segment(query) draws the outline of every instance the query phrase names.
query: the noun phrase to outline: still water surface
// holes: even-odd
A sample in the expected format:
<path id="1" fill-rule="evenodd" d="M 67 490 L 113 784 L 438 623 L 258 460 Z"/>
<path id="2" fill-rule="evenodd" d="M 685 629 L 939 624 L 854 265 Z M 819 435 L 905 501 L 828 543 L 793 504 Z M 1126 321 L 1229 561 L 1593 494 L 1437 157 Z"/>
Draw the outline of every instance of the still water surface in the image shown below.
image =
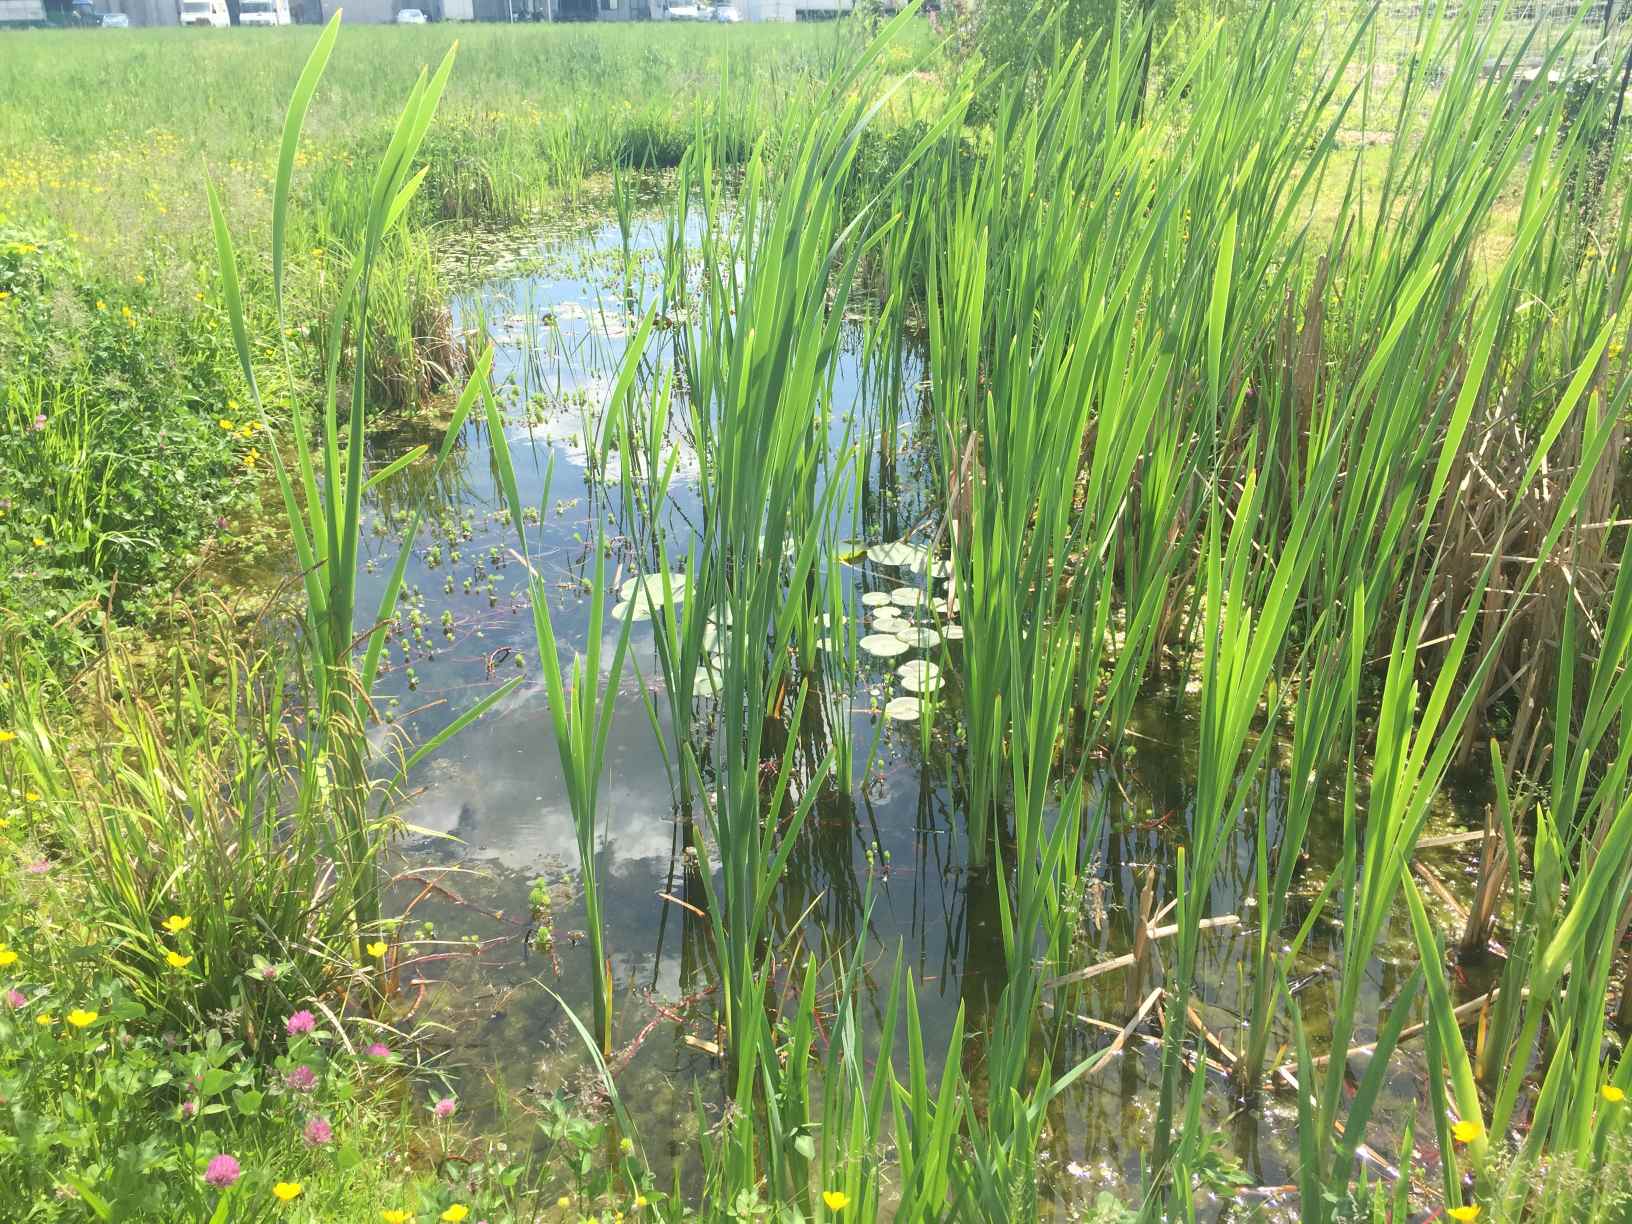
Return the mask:
<path id="1" fill-rule="evenodd" d="M 550 1093 L 583 1071 L 571 1030 L 550 990 L 587 1016 L 590 954 L 581 940 L 573 824 L 536 662 L 523 573 L 495 479 L 485 424 L 466 424 L 455 469 L 436 489 L 412 468 L 370 502 L 362 606 L 377 598 L 398 548 L 405 511 L 419 499 L 433 499 L 405 575 L 409 593 L 379 702 L 410 742 L 432 735 L 477 697 L 520 673 L 522 686 L 420 768 L 404 810 L 403 889 L 440 940 L 477 939 L 479 947 L 413 970 L 434 983 L 419 1016 L 448 1025 L 448 1067 L 468 1100 L 481 1099 L 484 1081 Z M 985 869 L 970 871 L 954 762 L 959 746 L 955 681 L 924 736 L 918 724 L 881 718 L 900 659 L 867 657 L 850 709 L 859 786 L 818 803 L 791 859 L 779 904 L 786 925 L 803 919 L 810 947 L 865 948 L 880 1011 L 897 950 L 917 978 L 927 1048 L 943 1050 L 960 1004 L 968 1016 L 965 1070 L 978 1084 L 982 1020 L 1003 982 L 996 891 Z M 652 221 L 633 236 L 637 286 L 625 301 L 621 232 L 611 223 L 536 239 L 459 306 L 460 324 L 485 327 L 498 344 L 495 370 L 523 499 L 539 511 L 529 530 L 530 561 L 544 574 L 562 647 L 582 649 L 588 628 L 587 576 L 598 518 L 621 545 L 612 557 L 626 578 L 640 568 L 612 481 L 589 478 L 597 415 L 658 272 L 661 226 Z M 683 858 L 670 770 L 675 745 L 660 742 L 640 693 L 661 683 L 647 624 L 637 622 L 608 750 L 598 854 L 616 988 L 619 1085 L 654 1158 L 684 1163 L 693 1147 L 692 1085 L 713 1102 L 719 1094 L 709 1015 L 710 949 L 696 867 Z M 1158 908 L 1172 896 L 1174 856 L 1191 802 L 1196 732 L 1183 676 L 1138 709 L 1127 751 L 1089 765 L 1096 835 L 1081 851 L 1088 869 L 1080 966 L 1127 951 L 1146 869 L 1154 869 Z M 1060 1100 L 1043 1159 L 1051 1198 L 1063 1212 L 1103 1191 L 1134 1199 L 1160 1080 L 1155 1043 L 1136 1040 L 1096 1075 L 1082 1078 Z M 856 328 L 837 360 L 833 449 L 859 438 L 861 490 L 845 499 L 845 533 L 865 543 L 933 536 L 925 493 L 933 438 L 920 437 L 913 402 L 902 404 L 894 462 L 880 461 L 877 393 Z M 1245 821 L 1216 881 L 1212 913 L 1241 915 L 1242 925 L 1203 936 L 1201 1010 L 1210 1028 L 1231 1043 L 1246 999 L 1253 841 Z M 1221 1144 L 1260 1188 L 1286 1184 L 1296 1140 L 1294 1102 L 1285 1095 L 1242 1108 L 1218 1076 L 1207 1104 Z M 1414 951 L 1403 916 L 1368 971 L 1358 1039 L 1365 1040 L 1408 978 Z M 1318 1043 L 1341 934 L 1329 921 L 1318 925 L 1297 971 L 1298 999 Z M 1398 1164 L 1397 1136 L 1420 1085 L 1412 1059 L 1399 1057 L 1372 1137 L 1381 1157 Z M 1341 814 L 1331 802 L 1316 812 L 1295 889 L 1312 898 L 1341 849 Z M 1123 973 L 1111 972 L 1071 999 L 1073 1012 L 1120 1026 L 1131 1012 Z M 851 609 L 870 616 L 862 594 L 899 588 L 912 574 L 861 558 L 845 574 Z M 666 520 L 671 556 L 681 556 L 698 508 L 682 467 Z M 1068 1025 L 1060 1067 L 1104 1047 L 1112 1033 L 1080 1020 Z M 542 878 L 551 896 L 549 920 L 527 947 L 529 890 Z M 376 442 L 378 463 L 436 434 L 408 432 Z M 1214 1209 L 1220 1218 L 1277 1202 L 1267 1193 Z M 958 643 L 927 652 L 955 678 Z M 662 335 L 647 350 L 647 375 L 667 358 Z M 1278 820 L 1279 777 L 1271 777 L 1270 820 Z M 902 383 L 911 390 L 921 375 L 910 355 Z M 1463 869 L 1450 852 L 1438 852 L 1442 872 Z"/>

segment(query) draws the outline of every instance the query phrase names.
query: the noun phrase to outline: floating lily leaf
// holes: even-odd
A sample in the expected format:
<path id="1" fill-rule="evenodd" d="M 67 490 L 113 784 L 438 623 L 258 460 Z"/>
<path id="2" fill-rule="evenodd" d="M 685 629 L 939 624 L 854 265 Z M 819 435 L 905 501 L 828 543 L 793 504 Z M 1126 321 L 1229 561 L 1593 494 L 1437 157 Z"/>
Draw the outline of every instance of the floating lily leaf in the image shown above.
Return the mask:
<path id="1" fill-rule="evenodd" d="M 659 602 L 663 599 L 665 575 L 660 573 L 631 577 L 624 582 L 619 589 L 619 599 L 626 602 L 633 599 L 638 588 L 650 599 Z M 684 574 L 674 573 L 666 576 L 672 591 L 675 602 L 683 602 L 686 589 L 686 579 Z"/>
<path id="2" fill-rule="evenodd" d="M 942 634 L 930 627 L 907 624 L 903 622 L 900 628 L 893 629 L 894 633 L 910 646 L 924 649 L 933 648 L 942 642 Z"/>
<path id="3" fill-rule="evenodd" d="M 920 684 L 939 679 L 940 670 L 937 664 L 924 660 L 912 660 L 897 667 L 897 674 L 905 682 L 910 681 Z"/>
<path id="4" fill-rule="evenodd" d="M 893 720 L 908 721 L 914 721 L 919 718 L 922 710 L 922 703 L 919 697 L 899 697 L 887 702 L 883 708 L 884 716 Z"/>
<path id="5" fill-rule="evenodd" d="M 916 588 L 901 587 L 891 591 L 890 596 L 892 602 L 898 606 L 905 608 L 916 608 L 922 606 L 926 600 L 925 592 Z"/>
<path id="6" fill-rule="evenodd" d="M 860 639 L 859 646 L 870 653 L 880 657 L 894 657 L 904 653 L 909 649 L 907 644 L 894 634 L 874 633 Z"/>
<path id="7" fill-rule="evenodd" d="M 871 607 L 887 606 L 891 605 L 891 597 L 889 593 L 882 591 L 868 591 L 861 596 L 861 602 L 864 606 Z"/>
<path id="8" fill-rule="evenodd" d="M 889 542 L 868 547 L 868 557 L 877 564 L 893 567 L 922 569 L 928 562 L 927 549 L 904 542 Z"/>
<path id="9" fill-rule="evenodd" d="M 964 628 L 960 624 L 952 623 L 944 625 L 941 631 L 944 640 L 953 641 L 960 641 L 964 639 Z"/>

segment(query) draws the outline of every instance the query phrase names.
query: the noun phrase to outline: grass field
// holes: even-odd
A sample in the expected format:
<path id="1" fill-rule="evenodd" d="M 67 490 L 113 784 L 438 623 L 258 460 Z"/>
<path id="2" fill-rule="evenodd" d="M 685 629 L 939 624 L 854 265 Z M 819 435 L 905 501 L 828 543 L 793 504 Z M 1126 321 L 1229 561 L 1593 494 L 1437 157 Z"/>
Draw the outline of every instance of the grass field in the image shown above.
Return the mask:
<path id="1" fill-rule="evenodd" d="M 1627 529 L 1631 245 L 1625 39 L 1463 7 L 1384 14 L 1278 1 L 1163 13 L 1160 29 L 1077 4 L 1040 32 L 1001 5 L 939 25 L 687 28 L 413 29 L 26 37 L 43 55 L 0 61 L 0 463 L 5 464 L 0 907 L 0 1093 L 0 1181 L 23 1187 L 29 1218 L 575 1219 L 1624 1219 L 1632 1151 L 1632 534 Z M 514 745 L 520 812 L 559 811 L 564 866 L 472 899 L 480 871 L 436 868 L 405 825 L 456 745 Z M 552 1055 L 495 1053 L 491 1075 L 530 1082 L 469 1128 L 420 1005 L 445 971 L 448 1006 L 501 989 L 506 1009 L 556 1016 Z M 491 319 L 454 302 L 445 256 L 573 213 L 602 223 L 552 285 L 598 280 L 591 302 L 515 302 Z M 264 617 L 212 606 L 184 576 L 213 552 L 246 553 L 244 523 L 287 589 Z M 415 912 L 433 894 L 482 917 L 526 967 L 516 981 L 457 951 Z M 683 928 L 677 986 L 629 945 L 672 920 Z M 415 446 L 385 429 L 405 406 L 432 407 L 447 431 Z M 618 850 L 658 825 L 671 849 L 649 881 Z M 643 1048 L 656 1031 L 677 1050 L 654 1095 Z M 896 926 L 907 893 L 947 907 Z M 1118 1077 L 1117 1124 L 1095 1120 Z"/>

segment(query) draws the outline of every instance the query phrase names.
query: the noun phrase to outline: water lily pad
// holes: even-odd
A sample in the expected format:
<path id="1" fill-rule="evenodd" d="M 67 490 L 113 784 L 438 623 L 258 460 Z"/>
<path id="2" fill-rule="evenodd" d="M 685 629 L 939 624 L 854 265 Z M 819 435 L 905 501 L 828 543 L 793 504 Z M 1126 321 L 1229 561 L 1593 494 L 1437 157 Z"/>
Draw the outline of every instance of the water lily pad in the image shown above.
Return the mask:
<path id="1" fill-rule="evenodd" d="M 878 609 L 869 615 L 869 620 L 882 631 L 891 632 L 896 628 L 905 626 L 910 623 L 902 617 L 900 610 L 893 605 Z"/>
<path id="2" fill-rule="evenodd" d="M 902 721 L 915 721 L 920 717 L 922 710 L 922 703 L 919 697 L 898 697 L 886 703 L 883 709 L 884 716 L 890 719 Z"/>
<path id="3" fill-rule="evenodd" d="M 929 571 L 935 579 L 947 579 L 952 575 L 953 571 L 952 563 L 948 560 L 938 560 L 932 564 Z"/>
<path id="4" fill-rule="evenodd" d="M 926 660 L 911 660 L 899 666 L 896 670 L 897 674 L 903 681 L 921 684 L 939 680 L 940 670 L 937 664 Z"/>
<path id="5" fill-rule="evenodd" d="M 950 623 L 943 626 L 941 632 L 944 639 L 950 641 L 960 641 L 964 639 L 964 628 L 960 624 Z"/>
<path id="6" fill-rule="evenodd" d="M 896 541 L 869 546 L 868 555 L 871 560 L 880 565 L 902 568 L 923 568 L 928 560 L 927 550 L 922 547 L 910 544 L 903 541 Z"/>
<path id="7" fill-rule="evenodd" d="M 858 644 L 863 650 L 880 657 L 894 657 L 904 653 L 909 649 L 908 645 L 895 635 L 883 633 L 875 633 L 862 637 Z"/>
<path id="8" fill-rule="evenodd" d="M 900 628 L 892 630 L 911 647 L 929 649 L 941 644 L 942 634 L 932 628 L 902 623 Z"/>
<path id="9" fill-rule="evenodd" d="M 665 575 L 659 573 L 632 577 L 626 580 L 619 589 L 619 600 L 626 602 L 634 598 L 638 589 L 649 599 L 660 604 L 663 599 Z M 686 578 L 684 574 L 675 573 L 666 575 L 676 603 L 683 602 L 686 589 Z"/>
<path id="10" fill-rule="evenodd" d="M 920 589 L 903 587 L 890 591 L 891 602 L 900 607 L 907 608 L 916 608 L 922 606 L 926 600 L 926 593 Z"/>
<path id="11" fill-rule="evenodd" d="M 861 603 L 865 606 L 870 607 L 891 606 L 891 600 L 889 592 L 879 591 L 868 591 L 861 596 Z"/>

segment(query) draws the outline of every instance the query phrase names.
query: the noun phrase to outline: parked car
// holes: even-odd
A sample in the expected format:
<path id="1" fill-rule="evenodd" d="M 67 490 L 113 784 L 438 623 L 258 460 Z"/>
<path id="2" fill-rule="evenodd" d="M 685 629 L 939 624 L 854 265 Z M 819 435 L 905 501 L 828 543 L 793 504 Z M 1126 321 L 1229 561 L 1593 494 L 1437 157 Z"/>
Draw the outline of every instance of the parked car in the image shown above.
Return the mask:
<path id="1" fill-rule="evenodd" d="M 399 24 L 427 24 L 427 16 L 422 10 L 415 8 L 401 9 L 394 20 Z"/>
<path id="2" fill-rule="evenodd" d="M 695 4 L 671 5 L 666 11 L 667 19 L 679 21 L 694 21 L 702 19 L 699 9 Z"/>
<path id="3" fill-rule="evenodd" d="M 179 21 L 182 26 L 226 28 L 230 25 L 230 18 L 225 0 L 182 0 Z"/>
<path id="4" fill-rule="evenodd" d="M 101 26 L 106 28 L 129 29 L 130 25 L 129 15 L 122 13 L 106 13 L 102 15 Z"/>
<path id="5" fill-rule="evenodd" d="M 291 17 L 287 0 L 240 0 L 240 8 L 239 21 L 241 26 L 278 26 L 291 24 Z"/>
<path id="6" fill-rule="evenodd" d="M 737 23 L 742 21 L 741 11 L 735 5 L 716 5 L 713 11 L 713 21 L 721 23 Z"/>

